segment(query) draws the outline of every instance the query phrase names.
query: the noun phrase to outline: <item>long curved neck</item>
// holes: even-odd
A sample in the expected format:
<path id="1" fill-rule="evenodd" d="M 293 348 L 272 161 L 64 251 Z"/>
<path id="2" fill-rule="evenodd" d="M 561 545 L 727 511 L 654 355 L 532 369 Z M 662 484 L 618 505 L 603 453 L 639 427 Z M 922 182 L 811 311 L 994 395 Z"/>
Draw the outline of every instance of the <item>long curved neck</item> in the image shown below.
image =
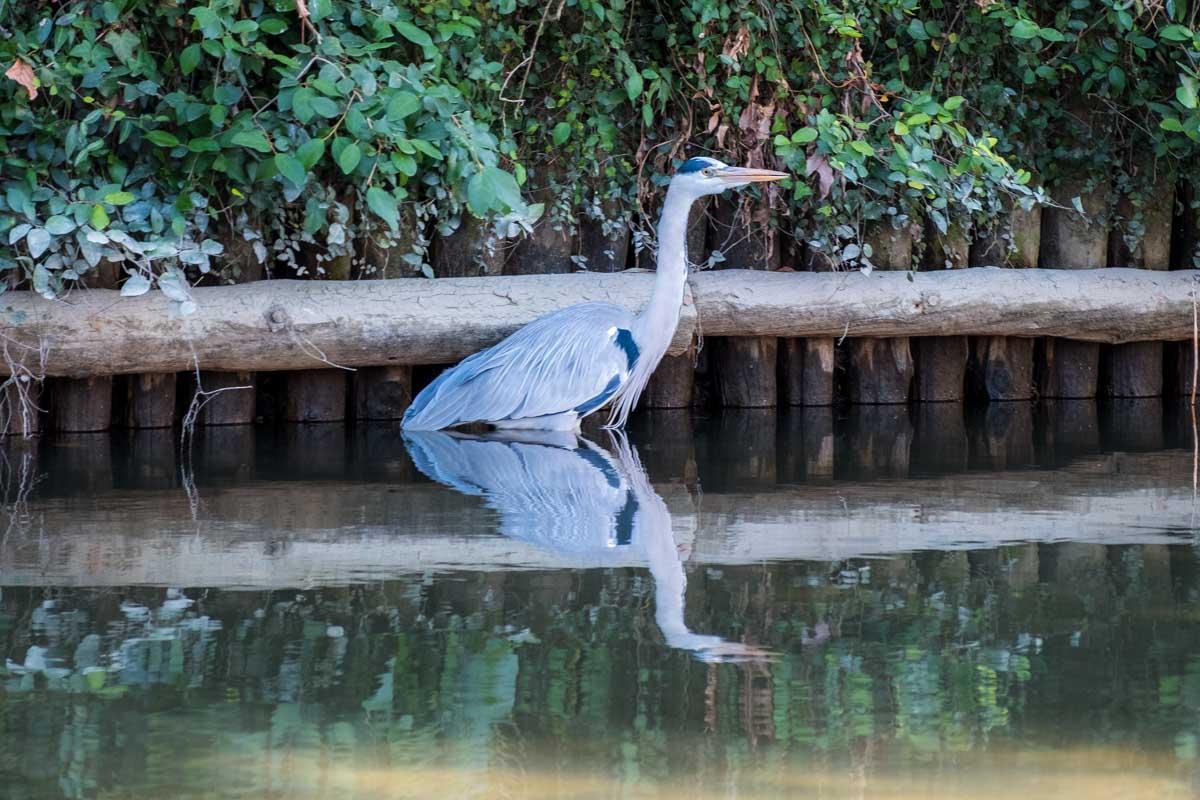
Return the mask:
<path id="1" fill-rule="evenodd" d="M 664 353 L 675 331 L 680 313 L 687 277 L 686 237 L 689 212 L 694 198 L 674 185 L 668 190 L 658 228 L 658 246 L 656 278 L 650 301 L 635 322 L 635 339 L 640 343 L 660 344 Z"/>

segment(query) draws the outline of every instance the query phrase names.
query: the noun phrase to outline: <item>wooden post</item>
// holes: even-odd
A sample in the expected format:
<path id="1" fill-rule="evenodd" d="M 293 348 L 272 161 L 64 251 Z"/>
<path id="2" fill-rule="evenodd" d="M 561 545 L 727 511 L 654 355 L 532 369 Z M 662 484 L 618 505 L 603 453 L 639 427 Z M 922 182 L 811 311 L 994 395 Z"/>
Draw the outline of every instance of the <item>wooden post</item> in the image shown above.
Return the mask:
<path id="1" fill-rule="evenodd" d="M 52 429 L 59 432 L 87 432 L 108 430 L 112 420 L 113 379 L 110 375 L 76 379 L 68 378 L 56 379 L 52 381 L 50 390 Z"/>
<path id="2" fill-rule="evenodd" d="M 392 420 L 401 419 L 413 398 L 412 378 L 412 368 L 408 366 L 384 366 L 359 369 L 354 375 L 353 382 L 354 386 L 356 418 L 363 420 Z"/>
<path id="3" fill-rule="evenodd" d="M 130 376 L 126 384 L 126 424 L 132 428 L 170 428 L 175 421 L 177 377 L 175 373 L 144 373 Z"/>
<path id="4" fill-rule="evenodd" d="M 963 401 L 968 349 L 968 338 L 961 336 L 945 337 L 919 337 L 911 342 L 915 374 L 915 399 L 925 402 Z M 966 268 L 968 264 L 970 243 L 968 220 L 950 223 L 945 233 L 940 232 L 933 223 L 927 222 L 925 236 L 927 244 L 922 266 L 926 270 Z"/>
<path id="5" fill-rule="evenodd" d="M 1148 201 L 1141 209 L 1142 237 L 1131 244 L 1117 229 L 1110 232 L 1109 267 L 1135 267 L 1143 269 L 1166 270 L 1170 267 L 1170 246 L 1175 195 L 1173 176 L 1164 176 L 1155 183 Z M 1163 388 L 1163 344 L 1159 342 L 1134 342 L 1112 346 L 1106 353 L 1104 371 L 1107 375 L 1106 394 L 1115 397 L 1151 397 L 1161 395 Z M 1128 196 L 1123 196 L 1118 203 L 1118 214 L 1127 219 L 1134 217 L 1138 210 Z"/>
<path id="6" fill-rule="evenodd" d="M 1041 267 L 1057 269 L 1094 269 L 1108 264 L 1108 233 L 1097 220 L 1105 211 L 1107 185 L 1102 183 L 1090 189 L 1082 179 L 1064 178 L 1054 187 L 1053 196 L 1063 208 L 1045 208 L 1042 217 Z M 1044 368 L 1042 372 L 1041 393 L 1042 397 L 1087 398 L 1096 397 L 1098 383 L 1100 348 L 1098 343 L 1054 338 L 1046 340 Z M 1074 197 L 1079 197 L 1087 215 L 1086 219 L 1072 208 Z"/>
<path id="7" fill-rule="evenodd" d="M 507 252 L 503 242 L 496 237 L 487 223 L 464 211 L 459 227 L 449 236 L 439 237 L 434 241 L 432 263 L 434 274 L 438 277 L 473 277 L 483 275 L 498 275 L 503 273 Z"/>
<path id="8" fill-rule="evenodd" d="M 330 422 L 341 421 L 346 418 L 346 372 L 338 369 L 315 369 L 288 372 L 286 379 L 285 419 L 290 422 Z"/>
<path id="9" fill-rule="evenodd" d="M 665 356 L 656 369 L 639 401 L 639 408 L 658 409 L 670 409 L 687 408 L 692 405 L 694 387 L 696 354 L 693 348 L 681 356 Z"/>
<path id="10" fill-rule="evenodd" d="M 847 343 L 849 356 L 848 382 L 850 401 L 854 403 L 883 404 L 907 403 L 914 372 L 909 337 L 896 337 L 887 339 L 867 338 L 850 339 Z M 907 229 L 895 229 L 887 222 L 877 222 L 869 225 L 864 234 L 864 242 L 870 245 L 872 252 L 871 260 L 879 270 L 907 270 L 912 268 L 912 235 Z"/>
<path id="11" fill-rule="evenodd" d="M 827 406 L 833 404 L 834 388 L 835 340 L 823 338 L 805 339 L 787 337 L 778 339 L 778 378 L 781 404 L 797 406 Z"/>
<path id="12" fill-rule="evenodd" d="M 210 394 L 200 414 L 198 422 L 202 425 L 236 425 L 253 423 L 256 418 L 256 375 L 252 372 L 201 372 L 202 389 Z"/>
<path id="13" fill-rule="evenodd" d="M 728 337 L 715 341 L 709 362 L 717 389 L 717 394 L 723 406 L 750 407 L 769 407 L 777 404 L 777 339 L 773 337 Z M 765 206 L 753 206 L 751 197 L 737 197 L 719 198 L 713 205 L 709 234 L 710 248 L 721 251 L 725 258 L 723 267 L 774 271 L 779 265 L 780 251 L 776 233 L 763 213 Z"/>

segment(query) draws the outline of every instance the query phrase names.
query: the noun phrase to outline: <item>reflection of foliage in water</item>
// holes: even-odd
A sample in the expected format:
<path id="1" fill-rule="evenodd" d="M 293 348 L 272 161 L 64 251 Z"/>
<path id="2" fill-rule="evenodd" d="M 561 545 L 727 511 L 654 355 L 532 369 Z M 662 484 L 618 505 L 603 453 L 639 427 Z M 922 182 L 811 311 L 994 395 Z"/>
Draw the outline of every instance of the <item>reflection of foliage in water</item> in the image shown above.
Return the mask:
<path id="1" fill-rule="evenodd" d="M 219 785 L 298 796 L 311 792 L 314 770 L 325 793 L 355 796 L 352 774 L 333 765 L 438 767 L 471 777 L 449 794 L 488 794 L 487 771 L 595 769 L 633 783 L 692 773 L 724 777 L 805 763 L 837 769 L 934 761 L 1015 738 L 1165 749 L 1184 761 L 1196 758 L 1200 693 L 1200 640 L 1190 611 L 1200 591 L 1191 551 L 1185 548 L 1065 545 L 912 556 L 857 565 L 797 564 L 695 571 L 688 587 L 689 622 L 702 629 L 749 638 L 784 653 L 774 664 L 703 664 L 664 646 L 653 621 L 651 584 L 640 570 L 475 575 L 292 594 L 198 591 L 181 595 L 150 591 L 6 590 L 0 603 L 0 651 L 6 658 L 0 695 L 0 769 L 14 797 L 89 797 L 106 788 L 153 794 L 166 787 L 211 785 L 214 753 L 221 761 Z"/>

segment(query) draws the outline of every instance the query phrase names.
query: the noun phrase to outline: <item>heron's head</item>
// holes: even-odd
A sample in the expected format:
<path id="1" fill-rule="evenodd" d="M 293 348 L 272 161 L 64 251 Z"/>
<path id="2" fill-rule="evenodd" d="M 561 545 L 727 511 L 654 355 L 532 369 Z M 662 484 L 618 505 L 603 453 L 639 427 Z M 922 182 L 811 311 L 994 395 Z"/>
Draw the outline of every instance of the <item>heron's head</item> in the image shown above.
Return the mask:
<path id="1" fill-rule="evenodd" d="M 752 183 L 776 181 L 788 177 L 787 173 L 763 169 L 732 167 L 709 157 L 695 157 L 689 159 L 680 166 L 672 180 L 672 185 L 679 184 L 686 187 L 695 196 L 718 194 L 728 189 L 743 187 Z"/>

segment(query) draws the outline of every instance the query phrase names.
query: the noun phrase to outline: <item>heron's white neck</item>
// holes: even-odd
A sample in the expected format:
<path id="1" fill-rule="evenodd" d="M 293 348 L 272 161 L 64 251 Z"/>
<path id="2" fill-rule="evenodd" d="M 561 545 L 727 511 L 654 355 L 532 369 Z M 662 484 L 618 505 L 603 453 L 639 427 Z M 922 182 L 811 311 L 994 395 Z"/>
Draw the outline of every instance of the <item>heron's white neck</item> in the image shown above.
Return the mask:
<path id="1" fill-rule="evenodd" d="M 658 228 L 658 244 L 656 278 L 650 301 L 635 322 L 634 335 L 639 347 L 654 351 L 660 348 L 659 357 L 664 353 L 676 329 L 683 300 L 687 277 L 686 237 L 689 212 L 695 197 L 673 184 L 668 190 Z"/>

